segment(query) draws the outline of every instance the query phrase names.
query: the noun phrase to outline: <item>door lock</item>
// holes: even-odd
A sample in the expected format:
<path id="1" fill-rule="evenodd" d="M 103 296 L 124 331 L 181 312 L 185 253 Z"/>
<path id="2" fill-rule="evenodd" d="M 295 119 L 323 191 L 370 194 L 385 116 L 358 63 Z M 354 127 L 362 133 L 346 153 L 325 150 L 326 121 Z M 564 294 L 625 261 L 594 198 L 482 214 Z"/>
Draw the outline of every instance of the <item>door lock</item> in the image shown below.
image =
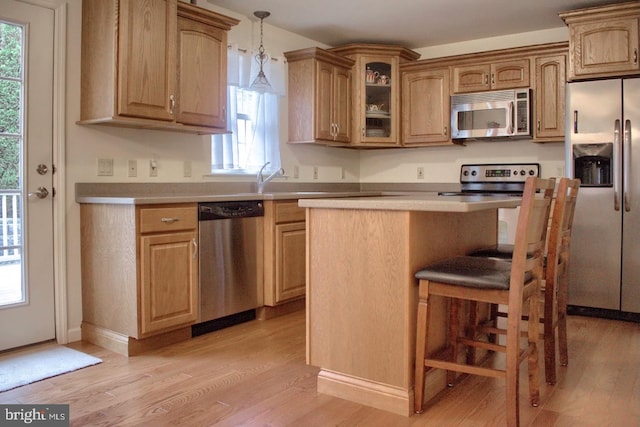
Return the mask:
<path id="1" fill-rule="evenodd" d="M 39 199 L 43 199 L 47 197 L 49 195 L 49 191 L 44 187 L 38 187 L 37 191 L 36 191 L 32 193 L 28 193 L 28 197 L 31 198 L 35 196 Z"/>
<path id="2" fill-rule="evenodd" d="M 43 164 L 39 164 L 36 169 L 37 173 L 40 175 L 44 175 L 48 172 L 48 168 L 47 165 Z"/>

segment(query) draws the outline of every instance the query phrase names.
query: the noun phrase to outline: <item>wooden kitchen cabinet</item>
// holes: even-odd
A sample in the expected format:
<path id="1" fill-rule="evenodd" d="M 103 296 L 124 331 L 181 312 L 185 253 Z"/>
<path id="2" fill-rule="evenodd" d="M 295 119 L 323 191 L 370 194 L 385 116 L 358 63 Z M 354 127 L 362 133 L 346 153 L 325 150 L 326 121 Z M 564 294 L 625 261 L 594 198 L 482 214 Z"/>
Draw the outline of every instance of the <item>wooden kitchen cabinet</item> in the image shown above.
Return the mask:
<path id="1" fill-rule="evenodd" d="M 298 299 L 304 298 L 306 291 L 306 272 L 305 268 L 306 256 L 306 244 L 305 209 L 298 207 L 298 200 L 284 200 L 282 201 L 265 201 L 264 234 L 264 242 L 265 246 L 264 255 L 264 300 L 266 306 L 275 306 Z"/>
<path id="2" fill-rule="evenodd" d="M 402 82 L 402 146 L 436 145 L 451 144 L 450 125 L 450 81 L 448 68 L 426 69 L 409 64 L 406 68 L 401 68 Z"/>
<path id="3" fill-rule="evenodd" d="M 100 124 L 201 133 L 215 133 L 226 132 L 226 77 L 227 31 L 240 21 L 176 0 L 83 0 L 81 76 L 81 124 Z"/>
<path id="4" fill-rule="evenodd" d="M 583 9 L 560 13 L 559 15 L 569 27 L 569 80 L 635 75 L 640 74 L 639 46 L 640 4 L 636 1 L 627 3 Z"/>
<path id="5" fill-rule="evenodd" d="M 475 64 L 460 66 L 454 66 L 452 70 L 453 88 L 453 93 L 460 93 L 507 89 L 528 87 L 531 85 L 530 78 L 530 62 L 528 58 L 517 59 L 481 64 Z"/>
<path id="6" fill-rule="evenodd" d="M 399 66 L 404 63 L 414 61 L 419 58 L 419 54 L 403 47 L 388 45 L 362 44 L 351 44 L 329 49 L 330 52 L 347 57 L 355 61 L 353 68 L 353 94 L 351 104 L 352 134 L 350 147 L 400 147 L 400 79 Z"/>
<path id="7" fill-rule="evenodd" d="M 191 324 L 196 323 L 198 311 L 197 204 L 139 206 L 115 204 L 81 204 L 81 220 L 83 308 L 82 339 L 126 355 L 134 355 L 149 349 L 191 337 Z"/>
<path id="8" fill-rule="evenodd" d="M 534 129 L 534 139 L 539 142 L 550 141 L 564 141 L 565 135 L 565 94 L 567 53 L 559 53 L 554 55 L 544 56 L 538 56 L 534 58 L 535 66 L 534 115 L 533 121 Z"/>
<path id="9" fill-rule="evenodd" d="M 285 53 L 288 65 L 289 143 L 307 143 L 312 142 L 335 145 L 348 144 L 351 140 L 351 108 L 352 78 L 351 69 L 354 61 L 329 52 L 323 49 L 313 47 Z"/>

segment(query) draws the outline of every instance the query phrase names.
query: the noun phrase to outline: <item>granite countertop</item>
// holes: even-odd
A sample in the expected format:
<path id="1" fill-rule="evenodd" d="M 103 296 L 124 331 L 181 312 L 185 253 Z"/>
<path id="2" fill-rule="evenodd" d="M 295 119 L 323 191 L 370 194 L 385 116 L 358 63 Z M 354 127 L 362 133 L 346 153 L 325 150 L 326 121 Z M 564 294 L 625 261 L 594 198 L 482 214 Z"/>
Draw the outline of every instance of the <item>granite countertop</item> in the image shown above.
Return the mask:
<path id="1" fill-rule="evenodd" d="M 455 191 L 459 189 L 457 184 L 374 184 L 342 183 L 296 183 L 276 182 L 270 183 L 266 191 L 261 194 L 256 192 L 254 184 L 247 182 L 210 182 L 206 183 L 77 183 L 75 201 L 82 204 L 131 204 L 135 205 L 229 201 L 252 200 L 275 200 L 316 199 L 329 198 L 333 199 L 394 196 L 430 193 L 441 191 Z"/>
<path id="2" fill-rule="evenodd" d="M 299 199 L 299 206 L 307 208 L 358 209 L 367 210 L 392 210 L 415 211 L 446 212 L 471 212 L 489 209 L 506 208 L 513 208 L 521 205 L 521 198 L 505 196 L 441 196 L 433 192 L 365 197 L 307 199 Z"/>
<path id="3" fill-rule="evenodd" d="M 194 194 L 178 195 L 174 194 L 160 195 L 137 195 L 121 196 L 91 195 L 77 196 L 75 200 L 79 203 L 92 204 L 132 204 L 136 205 L 153 204 L 208 202 L 234 201 L 257 200 L 284 200 L 297 199 L 324 198 L 328 197 L 335 198 L 372 196 L 379 196 L 381 192 L 339 191 L 286 191 L 287 192 L 243 193 L 213 194 Z"/>

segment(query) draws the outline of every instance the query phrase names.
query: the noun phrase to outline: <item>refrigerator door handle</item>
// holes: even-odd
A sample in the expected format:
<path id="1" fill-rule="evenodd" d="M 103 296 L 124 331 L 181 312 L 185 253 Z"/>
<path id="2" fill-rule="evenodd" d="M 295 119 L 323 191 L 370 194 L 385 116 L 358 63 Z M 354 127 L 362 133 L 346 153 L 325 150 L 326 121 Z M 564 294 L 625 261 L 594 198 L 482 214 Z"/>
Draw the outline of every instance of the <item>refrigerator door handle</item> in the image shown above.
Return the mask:
<path id="1" fill-rule="evenodd" d="M 623 143 L 623 179 L 624 201 L 624 207 L 626 212 L 631 212 L 631 191 L 630 186 L 631 182 L 629 178 L 630 174 L 631 160 L 631 121 L 626 119 L 625 123 Z"/>
<path id="2" fill-rule="evenodd" d="M 621 123 L 619 119 L 616 119 L 614 125 L 614 139 L 613 143 L 614 147 L 613 158 L 613 176 L 614 198 L 614 210 L 619 211 L 620 209 L 619 186 L 620 188 L 620 160 L 621 154 L 620 139 Z"/>

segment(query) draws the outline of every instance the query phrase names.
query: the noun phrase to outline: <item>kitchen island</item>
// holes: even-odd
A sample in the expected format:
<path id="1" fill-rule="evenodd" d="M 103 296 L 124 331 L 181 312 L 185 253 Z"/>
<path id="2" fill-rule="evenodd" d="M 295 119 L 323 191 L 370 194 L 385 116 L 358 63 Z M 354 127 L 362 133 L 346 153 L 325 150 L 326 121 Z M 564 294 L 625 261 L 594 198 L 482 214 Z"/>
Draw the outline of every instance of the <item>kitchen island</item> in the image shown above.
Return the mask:
<path id="1" fill-rule="evenodd" d="M 444 197 L 431 192 L 412 195 L 334 199 L 307 199 L 299 201 L 299 205 L 306 208 L 307 240 L 307 363 L 320 368 L 317 387 L 320 392 L 407 416 L 412 413 L 415 346 L 415 323 L 418 288 L 414 273 L 425 265 L 448 257 L 467 253 L 497 242 L 497 209 L 517 207 L 521 199 L 513 197 L 456 196 Z M 432 302 L 432 314 L 429 341 L 433 351 L 445 343 L 446 305 L 441 299 Z M 445 387 L 444 372 L 436 370 L 427 374 L 426 389 L 427 400 Z"/>

